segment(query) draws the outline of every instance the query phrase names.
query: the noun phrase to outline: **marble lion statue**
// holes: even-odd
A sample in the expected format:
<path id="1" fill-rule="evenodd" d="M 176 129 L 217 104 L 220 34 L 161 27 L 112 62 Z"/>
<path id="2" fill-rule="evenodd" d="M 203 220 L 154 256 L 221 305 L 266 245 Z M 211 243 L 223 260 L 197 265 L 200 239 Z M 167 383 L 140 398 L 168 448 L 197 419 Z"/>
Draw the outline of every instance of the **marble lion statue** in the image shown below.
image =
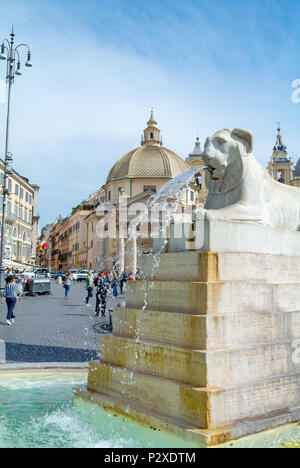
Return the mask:
<path id="1" fill-rule="evenodd" d="M 250 131 L 239 129 L 232 130 L 224 129 L 216 133 L 206 140 L 204 151 L 203 160 L 207 167 L 206 176 L 206 184 L 209 192 L 204 211 L 206 219 L 215 220 L 258 223 L 275 228 L 298 231 L 300 230 L 300 189 L 282 184 L 274 180 L 256 159 L 253 154 L 253 136 Z"/>

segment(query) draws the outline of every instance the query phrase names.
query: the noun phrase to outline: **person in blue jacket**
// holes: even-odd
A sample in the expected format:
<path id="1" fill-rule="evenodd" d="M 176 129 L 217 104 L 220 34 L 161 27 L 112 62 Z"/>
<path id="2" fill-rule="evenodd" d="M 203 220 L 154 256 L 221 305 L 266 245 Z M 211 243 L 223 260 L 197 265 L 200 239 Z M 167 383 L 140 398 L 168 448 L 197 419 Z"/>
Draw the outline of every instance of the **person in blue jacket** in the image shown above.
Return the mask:
<path id="1" fill-rule="evenodd" d="M 22 297 L 22 293 L 20 287 L 15 283 L 15 279 L 13 275 L 9 275 L 6 280 L 6 284 L 1 302 L 4 304 L 6 298 L 7 310 L 7 325 L 11 326 L 12 325 L 13 325 L 15 321 L 14 310 L 16 304 L 17 298 L 18 296 L 20 301 L 21 301 Z"/>

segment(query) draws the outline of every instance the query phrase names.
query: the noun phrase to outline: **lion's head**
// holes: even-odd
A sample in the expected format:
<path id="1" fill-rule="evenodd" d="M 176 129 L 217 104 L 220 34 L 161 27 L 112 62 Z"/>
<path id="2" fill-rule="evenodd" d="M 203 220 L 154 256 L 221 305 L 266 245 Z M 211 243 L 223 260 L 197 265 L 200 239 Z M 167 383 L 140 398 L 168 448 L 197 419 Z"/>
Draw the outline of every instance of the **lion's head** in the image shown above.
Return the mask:
<path id="1" fill-rule="evenodd" d="M 240 183 L 243 173 L 243 157 L 247 157 L 252 153 L 253 147 L 253 137 L 250 131 L 240 129 L 236 129 L 232 131 L 225 129 L 217 132 L 212 138 L 207 138 L 204 149 L 203 160 L 208 168 L 206 174 L 206 185 L 210 193 L 220 193 L 224 194 L 233 189 Z"/>

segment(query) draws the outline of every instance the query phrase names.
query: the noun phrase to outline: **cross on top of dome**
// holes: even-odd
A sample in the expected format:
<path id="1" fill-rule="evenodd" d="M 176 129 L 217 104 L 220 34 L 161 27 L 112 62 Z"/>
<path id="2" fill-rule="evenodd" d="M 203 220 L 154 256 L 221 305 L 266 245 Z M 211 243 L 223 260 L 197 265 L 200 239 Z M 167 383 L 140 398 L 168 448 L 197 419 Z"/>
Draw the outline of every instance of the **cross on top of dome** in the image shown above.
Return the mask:
<path id="1" fill-rule="evenodd" d="M 151 113 L 150 119 L 147 123 L 148 127 L 155 126 L 157 126 L 157 123 L 154 117 L 154 112 L 152 108 Z"/>

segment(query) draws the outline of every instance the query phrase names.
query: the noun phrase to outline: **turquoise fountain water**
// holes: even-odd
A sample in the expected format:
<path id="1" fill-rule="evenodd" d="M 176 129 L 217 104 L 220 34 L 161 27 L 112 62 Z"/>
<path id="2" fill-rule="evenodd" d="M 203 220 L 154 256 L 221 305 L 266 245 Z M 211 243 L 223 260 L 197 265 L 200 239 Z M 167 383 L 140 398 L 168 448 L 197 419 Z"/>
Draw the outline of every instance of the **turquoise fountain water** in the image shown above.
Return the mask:
<path id="1" fill-rule="evenodd" d="M 86 375 L 81 375 L 49 374 L 51 375 L 31 374 L 33 375 L 0 376 L 0 400 L 1 404 L 0 421 L 0 448 L 70 447 L 91 448 L 185 448 L 194 446 L 162 432 L 142 427 L 130 420 L 115 416 L 97 407 L 73 398 L 72 387 L 86 382 Z M 256 435 L 234 442 L 227 443 L 224 448 L 259 448 L 268 447 L 281 448 L 285 443 L 294 442 L 300 442 L 300 424 Z"/>
<path id="2" fill-rule="evenodd" d="M 72 390 L 74 386 L 86 383 L 87 375 L 39 375 L 31 375 L 0 377 L 0 400 L 1 404 L 0 419 L 0 448 L 65 448 L 137 448 L 142 447 L 149 448 L 153 447 L 158 448 L 177 448 L 191 446 L 178 439 L 167 434 L 142 427 L 130 420 L 115 416 L 96 406 L 74 399 Z"/>

